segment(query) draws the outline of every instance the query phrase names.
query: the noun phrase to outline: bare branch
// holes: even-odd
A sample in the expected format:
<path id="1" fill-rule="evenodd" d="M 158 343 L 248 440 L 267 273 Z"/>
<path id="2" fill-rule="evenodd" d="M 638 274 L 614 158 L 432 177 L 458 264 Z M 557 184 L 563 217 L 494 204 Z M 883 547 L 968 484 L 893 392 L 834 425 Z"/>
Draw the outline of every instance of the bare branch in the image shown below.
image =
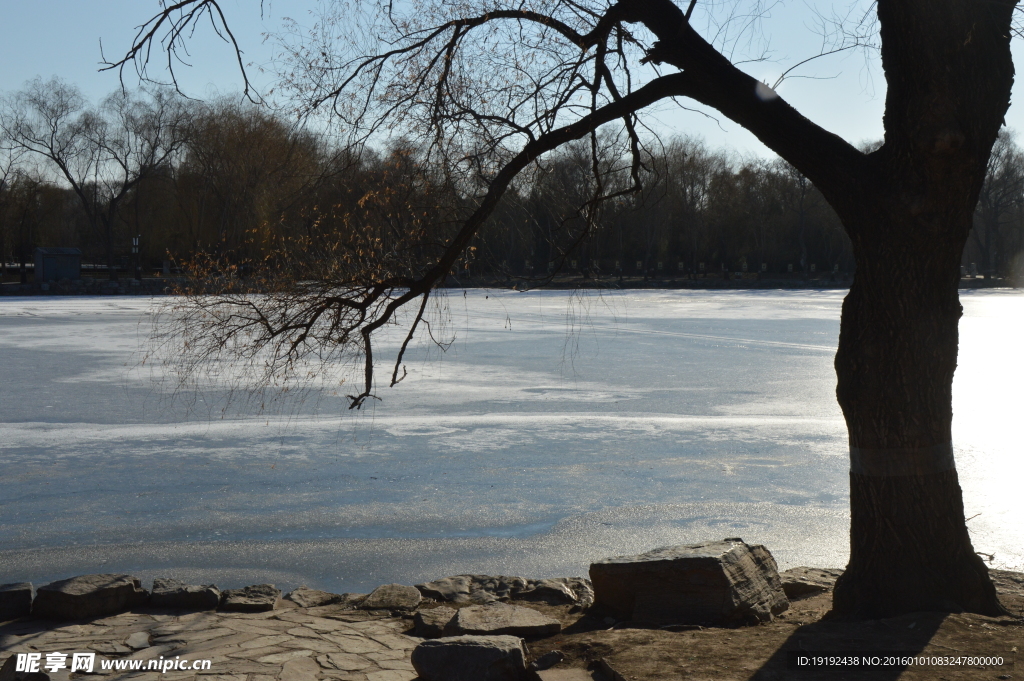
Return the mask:
<path id="1" fill-rule="evenodd" d="M 182 53 L 187 54 L 187 42 L 204 16 L 208 19 L 215 34 L 232 47 L 243 82 L 243 95 L 256 102 L 260 97 L 249 80 L 242 54 L 242 50 L 229 25 L 218 0 L 183 0 L 169 5 L 162 0 L 163 9 L 157 15 L 138 27 L 131 46 L 124 56 L 111 62 L 104 57 L 102 71 L 117 69 L 123 91 L 126 90 L 124 82 L 124 70 L 131 63 L 137 75 L 143 81 L 170 84 L 181 94 L 175 69 L 176 62 L 188 65 L 181 57 Z M 158 43 L 163 50 L 170 79 L 169 83 L 151 78 L 148 68 L 152 59 L 154 43 Z"/>
<path id="2" fill-rule="evenodd" d="M 692 0 L 684 12 L 670 0 L 622 0 L 603 6 L 570 0 L 553 0 L 540 11 L 500 2 L 474 13 L 446 3 L 419 5 L 404 14 L 392 3 L 356 3 L 344 17 L 318 22 L 313 41 L 290 48 L 292 72 L 286 79 L 304 103 L 308 117 L 328 108 L 346 127 L 346 134 L 362 145 L 380 144 L 400 130 L 417 149 L 423 164 L 442 169 L 445 206 L 412 214 L 403 182 L 383 184 L 365 194 L 357 211 L 338 214 L 322 208 L 322 219 L 337 221 L 345 230 L 307 238 L 282 237 L 280 262 L 253 264 L 267 273 L 244 285 L 231 283 L 222 304 L 197 298 L 209 290 L 196 287 L 195 310 L 208 337 L 190 336 L 208 357 L 255 346 L 267 352 L 263 377 L 298 367 L 310 353 L 331 356 L 330 344 L 362 360 L 362 386 L 349 397 L 352 409 L 374 396 L 375 333 L 396 322 L 397 313 L 418 297 L 423 300 L 411 320 L 391 375 L 391 386 L 399 383 L 399 368 L 434 288 L 443 285 L 456 267 L 472 258 L 472 244 L 519 174 L 562 145 L 589 136 L 587 196 L 562 218 L 561 229 L 572 234 L 555 258 L 560 261 L 592 233 L 606 204 L 643 191 L 645 155 L 639 112 L 653 103 L 687 97 L 712 107 L 746 127 L 828 192 L 830 187 L 853 187 L 862 154 L 793 110 L 773 90 L 739 70 L 690 24 L 697 3 Z M 183 32 L 205 11 L 218 26 L 223 19 L 215 0 L 186 0 L 170 6 L 139 30 L 133 50 L 114 67 L 142 58 L 161 34 L 169 52 L 185 44 Z M 628 152 L 628 164 L 612 169 L 602 160 L 601 137 L 614 123 Z M 214 258 L 193 268 L 199 281 L 235 266 Z M 652 76 L 643 63 L 671 65 L 681 72 Z M 394 222 L 402 223 L 385 238 L 379 231 Z M 339 56 L 333 49 L 339 42 L 348 45 Z M 756 21 L 756 11 L 737 20 Z M 573 233 L 568 223 L 585 225 Z M 659 39 L 650 45 L 648 31 Z"/>

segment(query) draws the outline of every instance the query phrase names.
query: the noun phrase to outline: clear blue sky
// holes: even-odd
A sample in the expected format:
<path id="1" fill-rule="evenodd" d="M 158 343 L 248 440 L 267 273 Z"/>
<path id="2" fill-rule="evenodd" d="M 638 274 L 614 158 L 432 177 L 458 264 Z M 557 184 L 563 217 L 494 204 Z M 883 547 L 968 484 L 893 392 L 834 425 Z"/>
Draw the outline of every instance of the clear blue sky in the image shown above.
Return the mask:
<path id="1" fill-rule="evenodd" d="M 0 91 L 18 90 L 29 78 L 57 76 L 79 85 L 94 100 L 119 86 L 114 72 L 99 72 L 100 42 L 109 58 L 123 54 L 135 33 L 135 28 L 159 9 L 156 0 L 0 0 Z M 779 93 L 809 118 L 853 143 L 880 138 L 885 83 L 877 64 L 866 64 L 861 54 L 849 54 L 820 60 L 796 73 L 819 78 L 790 79 L 779 88 Z M 280 0 L 264 3 L 265 15 L 261 16 L 259 0 L 221 0 L 226 16 L 250 63 L 264 66 L 272 57 L 272 47 L 263 41 L 263 33 L 280 30 L 282 17 L 288 16 L 306 25 L 317 0 Z M 794 0 L 777 6 L 762 31 L 770 40 L 772 60 L 743 65 L 749 73 L 771 84 L 785 67 L 815 53 L 820 42 L 809 27 L 812 17 L 804 2 Z M 180 68 L 182 88 L 192 96 L 203 97 L 240 91 L 241 80 L 231 51 L 204 28 L 190 44 L 192 68 Z M 656 114 L 662 130 L 702 135 L 711 146 L 729 146 L 743 153 L 770 155 L 754 137 L 727 119 L 713 120 L 699 114 L 667 109 Z M 1006 121 L 1011 128 L 1024 131 L 1024 108 L 1012 106 Z M 250 75 L 257 83 L 267 88 L 272 79 L 252 68 Z M 1024 44 L 1015 48 L 1019 63 L 1024 63 Z M 1015 101 L 1024 96 L 1019 85 L 1014 92 Z M 137 84 L 132 73 L 128 85 Z M 162 73 L 155 63 L 153 74 Z"/>

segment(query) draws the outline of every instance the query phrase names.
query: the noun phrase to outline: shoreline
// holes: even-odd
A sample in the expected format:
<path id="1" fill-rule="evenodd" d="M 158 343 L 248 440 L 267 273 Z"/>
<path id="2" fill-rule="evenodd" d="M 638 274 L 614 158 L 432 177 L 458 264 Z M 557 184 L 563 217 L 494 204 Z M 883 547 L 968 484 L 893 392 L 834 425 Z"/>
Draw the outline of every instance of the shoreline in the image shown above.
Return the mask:
<path id="1" fill-rule="evenodd" d="M 433 637 L 458 635 L 434 630 L 434 620 L 465 609 L 509 608 L 559 626 L 556 631 L 531 629 L 519 633 L 533 670 L 518 678 L 536 681 L 672 681 L 683 678 L 713 678 L 727 681 L 792 678 L 792 655 L 809 651 L 863 657 L 895 651 L 921 662 L 898 664 L 869 678 L 911 680 L 935 679 L 937 671 L 952 672 L 957 679 L 1012 679 L 1024 630 L 1024 573 L 992 572 L 1004 603 L 1014 616 L 991 617 L 969 614 L 913 613 L 883 620 L 848 622 L 822 619 L 831 607 L 831 587 L 839 571 L 804 568 L 782 572 L 789 608 L 757 626 L 660 626 L 616 620 L 584 600 L 564 598 L 550 588 L 542 598 L 506 589 L 519 578 L 474 576 L 482 588 L 474 598 L 453 602 L 440 585 L 454 578 L 412 587 L 385 584 L 371 594 L 333 594 L 301 589 L 284 596 L 266 584 L 233 592 L 234 605 L 215 609 L 158 607 L 138 603 L 99 615 L 76 619 L 0 618 L 0 675 L 14 681 L 44 681 L 15 671 L 13 662 L 33 654 L 41 666 L 58 650 L 68 660 L 63 668 L 47 670 L 45 681 L 69 681 L 100 675 L 107 679 L 182 681 L 415 681 L 419 678 L 411 662 L 413 649 Z M 89 677 L 69 670 L 72 653 L 93 657 Z M 833 669 L 805 669 L 799 679 L 839 679 Z M 970 657 L 972 664 L 944 662 L 952 656 Z M 193 597 L 206 587 L 189 587 Z M 563 588 L 580 582 L 562 581 Z"/>
<path id="2" fill-rule="evenodd" d="M 452 277 L 440 289 L 475 289 L 527 291 L 544 290 L 785 290 L 848 290 L 852 282 L 852 276 L 829 277 L 776 276 L 760 278 L 757 274 L 747 277 L 710 275 L 704 276 L 668 277 L 645 280 L 639 277 L 609 278 L 557 277 L 547 281 L 521 277 L 510 277 L 501 279 Z M 24 284 L 9 282 L 0 284 L 0 297 L 15 296 L 151 296 L 174 295 L 172 288 L 184 280 L 168 278 L 145 278 L 138 280 L 124 278 L 114 281 L 103 279 L 85 278 L 81 280 Z M 961 278 L 959 290 L 992 289 L 1022 289 L 1024 284 L 1004 279 Z"/>

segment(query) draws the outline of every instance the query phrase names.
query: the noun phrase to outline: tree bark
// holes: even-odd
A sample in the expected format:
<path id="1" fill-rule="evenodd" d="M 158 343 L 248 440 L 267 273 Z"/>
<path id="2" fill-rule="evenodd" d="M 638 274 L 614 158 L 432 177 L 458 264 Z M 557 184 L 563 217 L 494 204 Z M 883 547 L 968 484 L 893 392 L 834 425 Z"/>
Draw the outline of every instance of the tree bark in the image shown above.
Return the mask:
<path id="1" fill-rule="evenodd" d="M 951 452 L 952 382 L 956 364 L 961 307 L 958 300 L 959 260 L 964 240 L 936 241 L 932 247 L 891 248 L 893 239 L 868 239 L 855 244 L 858 266 L 855 281 L 843 305 L 839 350 L 836 357 L 837 396 L 848 425 L 851 450 L 851 550 L 848 568 L 835 587 L 834 613 L 853 618 L 885 617 L 913 611 L 968 611 L 991 615 L 1004 614 L 981 558 L 974 551 L 965 523 L 962 496 Z M 888 219 L 884 229 L 907 235 L 909 225 L 896 226 Z"/>
<path id="2" fill-rule="evenodd" d="M 961 492 L 955 469 L 944 473 L 893 477 L 881 477 L 851 474 L 851 553 L 849 565 L 838 581 L 834 592 L 833 613 L 849 618 L 883 618 L 916 611 L 972 612 L 993 616 L 1007 614 L 1000 604 L 983 560 L 974 553 L 964 520 Z"/>
<path id="3" fill-rule="evenodd" d="M 965 524 L 962 497 L 952 453 L 952 385 L 958 351 L 958 325 L 962 312 L 958 297 L 959 265 L 985 175 L 987 162 L 1008 105 L 1014 70 L 1009 52 L 1010 18 L 1015 3 L 950 0 L 878 0 L 883 65 L 888 83 L 883 147 L 868 156 L 867 176 L 859 207 L 843 206 L 837 208 L 852 241 L 857 268 L 854 282 L 843 306 L 839 348 L 836 358 L 837 396 L 848 426 L 851 455 L 851 558 L 845 573 L 835 586 L 834 613 L 851 617 L 884 617 L 918 610 L 969 611 L 991 615 L 1004 614 L 984 564 L 975 552 Z"/>

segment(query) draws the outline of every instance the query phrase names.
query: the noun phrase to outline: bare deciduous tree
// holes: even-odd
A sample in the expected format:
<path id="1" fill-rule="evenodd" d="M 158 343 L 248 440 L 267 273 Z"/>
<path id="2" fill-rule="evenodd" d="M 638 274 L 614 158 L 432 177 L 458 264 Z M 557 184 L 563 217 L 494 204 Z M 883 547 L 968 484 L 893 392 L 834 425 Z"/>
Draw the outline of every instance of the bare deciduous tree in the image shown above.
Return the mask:
<path id="1" fill-rule="evenodd" d="M 979 198 L 977 216 L 971 235 L 974 244 L 983 257 L 982 268 L 987 277 L 992 277 L 1001 271 L 1005 271 L 1013 254 L 1010 249 L 1011 244 L 1005 242 L 1005 224 L 1015 217 L 1013 213 L 1024 207 L 1024 153 L 1014 143 L 1012 134 L 1004 130 L 995 143 L 989 162 L 985 181 Z"/>
<path id="2" fill-rule="evenodd" d="M 837 212 L 852 242 L 858 272 L 844 304 L 836 362 L 837 394 L 850 434 L 852 519 L 850 563 L 835 588 L 834 609 L 840 615 L 876 617 L 921 610 L 965 610 L 992 615 L 1003 612 L 985 566 L 970 544 L 953 456 L 951 389 L 957 354 L 959 265 L 992 148 L 1008 106 L 1013 74 L 1010 46 L 1016 0 L 877 0 L 876 7 L 881 64 L 887 81 L 884 144 L 867 154 L 804 117 L 768 86 L 743 72 L 722 48 L 737 22 L 757 22 L 758 11 L 734 14 L 732 23 L 697 26 L 694 0 L 684 9 L 669 0 L 572 0 L 394 3 L 385 0 L 337 4 L 344 10 L 319 22 L 309 42 L 294 45 L 290 82 L 312 112 L 327 107 L 364 141 L 399 129 L 423 139 L 429 158 L 459 175 L 486 179 L 484 186 L 453 182 L 465 200 L 454 232 L 442 232 L 442 248 L 424 254 L 421 266 L 403 271 L 367 266 L 360 286 L 332 287 L 328 278 L 318 285 L 317 296 L 297 295 L 287 314 L 268 316 L 252 297 L 234 309 L 207 302 L 206 313 L 227 321 L 220 329 L 259 329 L 255 335 L 232 335 L 247 351 L 268 344 L 294 356 L 316 351 L 325 343 L 352 344 L 365 354 L 365 384 L 352 401 L 355 407 L 374 394 L 373 334 L 412 302 L 422 305 L 464 254 L 518 174 L 550 150 L 586 137 L 596 151 L 600 127 L 616 124 L 630 140 L 632 189 L 638 189 L 642 166 L 642 114 L 649 107 L 687 98 L 711 107 L 748 129 L 816 186 Z M 185 12 L 218 10 L 216 0 L 187 0 L 167 7 L 157 20 L 170 20 L 172 48 Z M 592 201 L 623 192 L 605 186 L 596 171 Z M 136 56 L 155 35 L 148 33 L 128 57 Z M 389 257 L 378 249 L 375 262 Z"/>
<path id="3" fill-rule="evenodd" d="M 10 224 L 10 220 L 8 216 L 8 209 L 11 203 L 12 190 L 16 177 L 21 173 L 20 163 L 21 149 L 0 130 L 0 282 L 6 273 Z"/>
<path id="4" fill-rule="evenodd" d="M 98 108 L 91 108 L 78 89 L 55 78 L 45 82 L 37 78 L 24 89 L 7 98 L 0 107 L 0 129 L 16 147 L 43 160 L 50 172 L 66 182 L 77 195 L 95 233 L 105 241 L 107 264 L 111 279 L 117 278 L 114 259 L 115 233 L 121 204 L 142 179 L 167 162 L 180 148 L 188 129 L 186 111 L 173 93 L 158 89 L 143 97 L 120 91 L 109 95 Z"/>

